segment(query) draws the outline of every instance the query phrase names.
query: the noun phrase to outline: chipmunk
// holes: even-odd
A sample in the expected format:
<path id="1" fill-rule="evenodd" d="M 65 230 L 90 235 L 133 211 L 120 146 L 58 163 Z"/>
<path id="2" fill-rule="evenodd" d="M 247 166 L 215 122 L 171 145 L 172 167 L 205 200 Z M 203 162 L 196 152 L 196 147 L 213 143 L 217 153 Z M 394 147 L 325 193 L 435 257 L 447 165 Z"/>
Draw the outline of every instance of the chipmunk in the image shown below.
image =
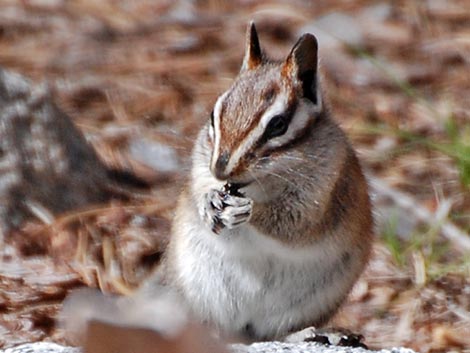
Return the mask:
<path id="1" fill-rule="evenodd" d="M 323 325 L 337 311 L 368 261 L 373 235 L 373 223 L 367 185 L 356 155 L 344 133 L 332 119 L 324 101 L 318 68 L 318 46 L 314 34 L 303 34 L 284 61 L 274 61 L 267 58 L 261 50 L 255 25 L 250 23 L 246 37 L 246 50 L 241 70 L 231 87 L 217 99 L 210 118 L 199 133 L 192 155 L 192 171 L 186 187 L 180 196 L 173 224 L 172 235 L 164 264 L 165 282 L 179 292 L 195 317 L 231 335 L 238 334 L 255 340 L 276 339 L 306 327 Z M 150 278 L 149 283 L 162 281 L 161 273 Z"/>

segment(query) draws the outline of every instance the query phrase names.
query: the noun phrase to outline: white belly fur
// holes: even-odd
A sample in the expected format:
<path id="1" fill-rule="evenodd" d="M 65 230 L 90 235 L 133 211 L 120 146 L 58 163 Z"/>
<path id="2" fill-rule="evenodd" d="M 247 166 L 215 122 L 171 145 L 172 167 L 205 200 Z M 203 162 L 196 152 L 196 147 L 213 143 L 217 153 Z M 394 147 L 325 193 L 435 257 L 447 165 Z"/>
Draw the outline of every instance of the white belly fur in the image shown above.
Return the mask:
<path id="1" fill-rule="evenodd" d="M 226 230 L 219 236 L 211 232 L 202 222 L 194 222 L 198 217 L 195 209 L 193 214 L 187 212 L 175 226 L 180 229 L 175 232 L 179 238 L 174 249 L 174 263 L 178 284 L 197 318 L 212 324 L 229 333 L 243 332 L 248 324 L 257 337 L 278 337 L 303 324 L 314 324 L 340 302 L 349 290 L 361 269 L 354 252 L 347 256 L 347 261 L 341 261 L 344 244 L 338 247 L 339 237 L 326 237 L 322 244 L 298 249 L 290 248 L 258 232 L 248 224 L 233 230 Z"/>

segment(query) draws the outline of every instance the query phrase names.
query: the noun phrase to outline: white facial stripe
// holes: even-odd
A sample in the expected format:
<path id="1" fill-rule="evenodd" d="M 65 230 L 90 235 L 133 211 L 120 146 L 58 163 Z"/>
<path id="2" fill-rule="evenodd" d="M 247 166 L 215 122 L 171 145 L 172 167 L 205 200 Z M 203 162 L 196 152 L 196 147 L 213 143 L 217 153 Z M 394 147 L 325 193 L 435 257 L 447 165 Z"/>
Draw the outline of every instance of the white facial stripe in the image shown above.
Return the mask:
<path id="1" fill-rule="evenodd" d="M 287 108 L 287 95 L 279 94 L 273 104 L 265 111 L 260 120 L 260 122 L 253 131 L 250 132 L 246 138 L 232 154 L 230 158 L 226 169 L 228 174 L 238 165 L 239 161 L 252 146 L 263 134 L 265 130 L 267 125 L 273 116 L 284 113 Z"/>
<path id="2" fill-rule="evenodd" d="M 322 104 L 319 85 L 317 81 L 316 85 L 317 89 L 317 98 L 318 104 L 312 106 L 312 102 L 306 103 L 306 100 L 300 100 L 293 117 L 285 134 L 271 140 L 267 144 L 268 148 L 274 148 L 282 146 L 294 139 L 298 132 L 305 128 L 308 124 L 313 114 L 311 113 L 317 113 L 321 112 L 322 108 Z"/>
<path id="3" fill-rule="evenodd" d="M 269 148 L 275 148 L 284 145 L 293 139 L 294 139 L 297 134 L 297 132 L 305 128 L 311 118 L 311 112 L 308 108 L 304 102 L 300 101 L 289 125 L 287 132 L 283 135 L 268 141 L 266 146 Z"/>
<path id="4" fill-rule="evenodd" d="M 213 141 L 214 141 L 214 129 L 212 125 L 208 127 L 209 131 L 208 129 L 210 139 Z"/>
<path id="5" fill-rule="evenodd" d="M 287 109 L 287 96 L 284 94 L 279 94 L 272 106 L 268 109 L 266 111 L 263 115 L 260 121 L 259 128 L 263 130 L 262 131 L 260 135 L 257 137 L 260 137 L 269 123 L 272 117 L 277 116 L 275 115 L 283 114 Z"/>
<path id="6" fill-rule="evenodd" d="M 258 125 L 251 131 L 245 139 L 231 155 L 226 168 L 226 174 L 230 174 L 239 163 L 240 159 L 244 156 L 254 143 L 256 143 L 263 134 L 270 121 L 274 116 L 285 113 L 287 109 L 287 95 L 283 94 L 279 94 L 274 102 L 263 114 Z M 312 116 L 312 113 L 319 113 L 322 109 L 322 102 L 319 84 L 317 79 L 316 85 L 317 89 L 317 98 L 318 104 L 314 105 L 310 102 L 307 104 L 304 100 L 300 100 L 295 113 L 289 125 L 287 132 L 283 135 L 268 141 L 267 146 L 270 148 L 275 148 L 283 145 L 295 138 L 297 132 L 305 128 Z M 215 140 L 214 154 L 212 159 L 213 167 L 215 167 L 216 158 L 220 153 L 220 114 L 222 106 L 222 102 L 228 93 L 226 91 L 217 101 L 214 110 Z"/>
<path id="7" fill-rule="evenodd" d="M 228 93 L 228 91 L 227 91 L 218 98 L 214 107 L 214 112 L 213 110 L 214 118 L 214 148 L 212 158 L 212 168 L 213 170 L 215 168 L 215 164 L 217 160 L 217 157 L 220 153 L 220 141 L 221 137 L 220 126 L 220 118 L 222 107 L 222 103 Z"/>

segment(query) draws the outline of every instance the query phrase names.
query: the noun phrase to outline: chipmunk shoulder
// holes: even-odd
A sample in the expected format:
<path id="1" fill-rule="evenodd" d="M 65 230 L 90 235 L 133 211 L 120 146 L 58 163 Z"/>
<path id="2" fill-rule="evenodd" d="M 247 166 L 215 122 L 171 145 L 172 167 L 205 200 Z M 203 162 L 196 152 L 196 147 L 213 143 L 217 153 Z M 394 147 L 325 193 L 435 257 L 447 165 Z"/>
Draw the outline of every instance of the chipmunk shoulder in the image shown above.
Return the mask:
<path id="1" fill-rule="evenodd" d="M 332 119 L 324 101 L 318 65 L 318 47 L 316 38 L 311 34 L 303 34 L 284 61 L 271 60 L 262 52 L 254 24 L 247 29 L 245 54 L 240 72 L 231 87 L 218 98 L 210 118 L 200 131 L 192 155 L 192 169 L 189 181 L 180 197 L 173 224 L 172 236 L 165 261 L 168 283 L 180 293 L 195 317 L 216 327 L 227 334 L 247 336 L 255 340 L 280 338 L 291 332 L 310 326 L 320 326 L 334 315 L 367 263 L 373 238 L 373 224 L 367 184 L 355 153 L 345 134 Z"/>

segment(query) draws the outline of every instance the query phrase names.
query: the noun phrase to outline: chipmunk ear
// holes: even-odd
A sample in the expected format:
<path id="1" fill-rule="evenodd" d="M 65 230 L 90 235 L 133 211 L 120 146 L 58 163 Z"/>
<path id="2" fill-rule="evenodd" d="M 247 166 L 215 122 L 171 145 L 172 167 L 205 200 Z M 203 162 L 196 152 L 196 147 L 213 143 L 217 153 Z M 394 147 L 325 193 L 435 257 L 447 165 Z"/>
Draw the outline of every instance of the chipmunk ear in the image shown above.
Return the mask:
<path id="1" fill-rule="evenodd" d="M 300 38 L 294 46 L 283 65 L 282 74 L 296 81 L 300 81 L 302 87 L 303 95 L 315 104 L 319 104 L 320 98 L 318 95 L 318 83 L 317 79 L 318 73 L 318 45 L 316 37 L 314 35 L 307 33 Z"/>
<path id="2" fill-rule="evenodd" d="M 242 66 L 241 71 L 251 70 L 261 65 L 262 61 L 262 53 L 255 25 L 253 21 L 251 21 L 247 29 L 246 35 L 245 54 Z"/>

